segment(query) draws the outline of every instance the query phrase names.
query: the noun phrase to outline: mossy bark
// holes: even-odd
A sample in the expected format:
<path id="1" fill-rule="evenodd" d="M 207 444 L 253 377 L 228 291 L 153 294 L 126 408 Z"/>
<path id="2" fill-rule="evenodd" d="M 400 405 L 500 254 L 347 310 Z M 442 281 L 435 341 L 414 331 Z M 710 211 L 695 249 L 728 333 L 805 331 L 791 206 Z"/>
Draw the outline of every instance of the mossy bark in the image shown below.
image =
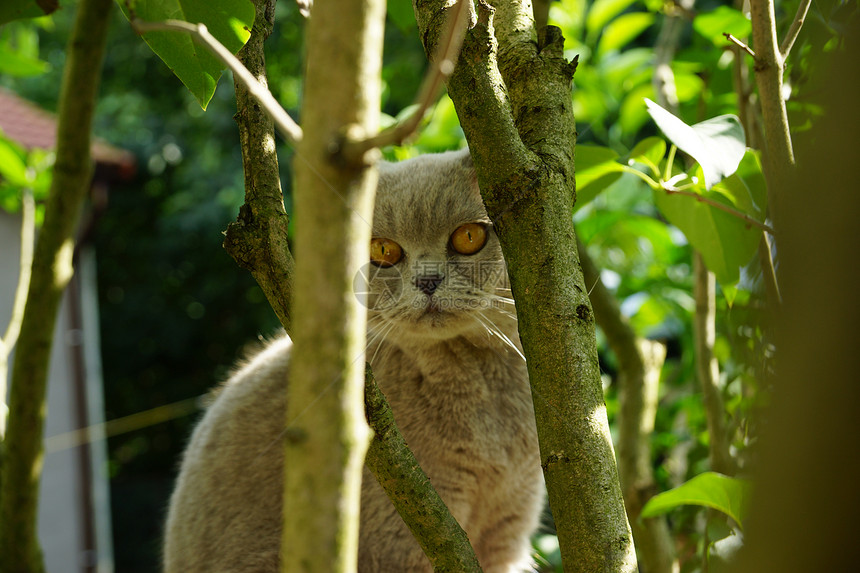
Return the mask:
<path id="1" fill-rule="evenodd" d="M 43 455 L 42 445 L 47 377 L 56 316 L 64 290 L 73 274 L 72 262 L 74 237 L 82 205 L 89 189 L 92 172 L 90 156 L 90 133 L 112 4 L 111 0 L 82 0 L 79 4 L 73 31 L 69 42 L 59 101 L 59 117 L 55 166 L 43 224 L 36 243 L 30 286 L 13 366 L 9 405 L 10 410 L 4 448 L 2 489 L 0 496 L 0 572 L 37 573 L 44 570 L 37 534 L 38 491 Z"/>
<path id="2" fill-rule="evenodd" d="M 251 272 L 285 329 L 290 332 L 292 320 L 291 305 L 293 276 L 295 264 L 288 245 L 288 218 L 283 201 L 276 149 L 274 123 L 241 82 L 235 82 L 237 113 L 235 117 L 239 130 L 245 177 L 245 201 L 235 222 L 229 225 L 225 234 L 224 247 L 240 266 Z M 236 56 L 261 84 L 268 86 L 263 45 L 273 28 L 275 0 L 255 0 L 256 16 L 250 39 Z"/>
<path id="3" fill-rule="evenodd" d="M 658 400 L 660 375 L 667 348 L 659 342 L 640 338 L 622 314 L 616 299 L 600 280 L 599 271 L 581 243 L 579 249 L 586 284 L 590 286 L 590 297 L 598 326 L 602 329 L 618 361 L 619 369 L 617 378 L 619 407 L 618 419 L 617 446 L 619 475 L 628 516 L 635 540 L 641 573 L 671 573 L 678 570 L 679 565 L 675 556 L 674 544 L 665 515 L 641 520 L 641 511 L 645 504 L 657 491 L 652 462 L 651 447 L 651 435 L 654 429 Z"/>
<path id="4" fill-rule="evenodd" d="M 467 34 L 457 67 L 447 85 L 470 146 L 483 196 L 507 261 L 532 388 L 544 472 L 566 571 L 636 571 L 633 542 L 624 507 L 607 420 L 597 358 L 594 321 L 580 266 L 573 226 L 575 132 L 569 86 L 576 66 L 563 58 L 563 39 L 557 28 L 547 27 L 536 38 L 529 2 L 496 2 L 494 8 L 482 2 L 478 3 L 477 22 Z M 415 0 L 416 14 L 426 53 L 434 54 L 448 2 L 437 0 Z"/>
<path id="5" fill-rule="evenodd" d="M 374 434 L 367 455 L 367 465 L 388 495 L 396 508 L 430 560 L 436 573 L 470 573 L 482 571 L 466 534 L 450 513 L 406 444 L 396 425 L 393 414 L 375 380 L 368 364 L 366 370 L 365 402 L 368 422 Z"/>

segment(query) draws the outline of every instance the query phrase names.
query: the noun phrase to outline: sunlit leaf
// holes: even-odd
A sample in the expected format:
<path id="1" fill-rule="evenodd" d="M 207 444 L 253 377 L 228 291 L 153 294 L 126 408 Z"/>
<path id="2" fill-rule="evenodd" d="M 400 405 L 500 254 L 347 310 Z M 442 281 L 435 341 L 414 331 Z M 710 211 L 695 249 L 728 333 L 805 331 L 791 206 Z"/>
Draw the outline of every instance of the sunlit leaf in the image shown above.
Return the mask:
<path id="1" fill-rule="evenodd" d="M 175 19 L 204 24 L 210 33 L 230 51 L 235 54 L 248 39 L 255 16 L 254 6 L 247 0 L 137 0 L 133 7 L 138 18 L 144 21 L 154 22 Z M 145 33 L 143 38 L 153 51 L 159 56 L 194 95 L 201 107 L 205 109 L 214 93 L 217 83 L 225 66 L 205 48 L 195 43 L 188 34 L 170 31 Z M 125 2 L 118 2 L 127 16 Z"/>
<path id="2" fill-rule="evenodd" d="M 592 5 L 588 13 L 586 20 L 586 26 L 589 35 L 595 34 L 601 30 L 616 16 L 622 12 L 632 4 L 636 0 L 596 0 Z"/>
<path id="3" fill-rule="evenodd" d="M 761 237 L 761 230 L 748 224 L 740 218 L 689 196 L 673 194 L 669 194 L 662 190 L 654 190 L 654 199 L 657 206 L 669 222 L 680 229 L 694 248 L 701 253 L 709 270 L 713 271 L 721 284 L 730 286 L 736 284 L 740 277 L 740 268 L 748 263 L 756 251 Z M 688 189 L 710 200 L 740 211 L 747 199 L 740 199 L 727 191 L 727 186 L 718 186 L 708 192 L 700 185 Z"/>
<path id="4" fill-rule="evenodd" d="M 4 26 L 0 32 L 0 74 L 23 77 L 40 75 L 51 68 L 48 63 L 39 59 L 39 27 L 36 22 L 15 22 Z"/>
<path id="5" fill-rule="evenodd" d="M 0 177 L 5 180 L 13 186 L 21 187 L 27 185 L 28 181 L 26 160 L 21 149 L 16 145 L 4 137 L 0 136 Z"/>
<path id="6" fill-rule="evenodd" d="M 623 48 L 640 35 L 654 23 L 655 15 L 643 12 L 634 12 L 636 13 L 625 14 L 612 21 L 604 30 L 599 42 L 597 52 L 601 55 Z"/>
<path id="7" fill-rule="evenodd" d="M 648 112 L 658 126 L 672 143 L 698 161 L 703 170 L 706 188 L 709 189 L 722 179 L 734 173 L 746 151 L 745 136 L 743 128 L 738 118 L 732 115 L 724 115 L 689 126 L 677 117 L 646 97 L 645 101 Z"/>
<path id="8" fill-rule="evenodd" d="M 647 165 L 651 170 L 653 175 L 657 178 L 660 176 L 659 165 L 666 152 L 666 143 L 662 138 L 656 137 L 650 137 L 641 141 L 631 150 L 629 163 L 641 163 Z"/>
<path id="9" fill-rule="evenodd" d="M 619 124 L 624 133 L 637 133 L 641 127 L 647 123 L 649 116 L 642 104 L 644 98 L 654 97 L 653 83 L 649 82 L 639 85 L 625 96 L 620 111 Z"/>
<path id="10" fill-rule="evenodd" d="M 736 9 L 726 6 L 721 6 L 710 12 L 700 14 L 693 20 L 693 28 L 705 38 L 720 46 L 727 45 L 728 41 L 722 34 L 729 33 L 742 40 L 751 34 L 751 22 L 743 13 Z"/>
<path id="11" fill-rule="evenodd" d="M 713 472 L 706 472 L 695 477 L 678 487 L 654 496 L 645 504 L 640 515 L 645 518 L 657 516 L 683 505 L 697 505 L 711 508 L 722 512 L 729 516 L 742 528 L 747 512 L 747 504 L 751 489 L 750 482 L 742 479 L 732 478 Z"/>
<path id="12" fill-rule="evenodd" d="M 37 58 L 32 58 L 11 50 L 6 45 L 0 45 L 0 73 L 9 75 L 22 77 L 39 75 L 46 72 L 49 68 L 48 63 Z"/>

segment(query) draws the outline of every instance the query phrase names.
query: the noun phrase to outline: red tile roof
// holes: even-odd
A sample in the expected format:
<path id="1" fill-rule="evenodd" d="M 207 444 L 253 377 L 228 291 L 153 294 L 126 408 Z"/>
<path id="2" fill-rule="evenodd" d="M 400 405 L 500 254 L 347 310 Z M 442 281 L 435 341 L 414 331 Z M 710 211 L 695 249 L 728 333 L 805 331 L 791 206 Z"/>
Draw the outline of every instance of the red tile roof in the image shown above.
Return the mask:
<path id="1" fill-rule="evenodd" d="M 52 149 L 56 143 L 57 121 L 55 114 L 46 111 L 7 90 L 0 88 L 0 131 L 8 138 L 16 142 L 25 148 Z M 129 152 L 112 146 L 96 138 L 93 141 L 91 149 L 92 156 L 96 163 L 106 166 L 116 168 L 124 179 L 134 173 L 136 161 L 134 156 Z"/>

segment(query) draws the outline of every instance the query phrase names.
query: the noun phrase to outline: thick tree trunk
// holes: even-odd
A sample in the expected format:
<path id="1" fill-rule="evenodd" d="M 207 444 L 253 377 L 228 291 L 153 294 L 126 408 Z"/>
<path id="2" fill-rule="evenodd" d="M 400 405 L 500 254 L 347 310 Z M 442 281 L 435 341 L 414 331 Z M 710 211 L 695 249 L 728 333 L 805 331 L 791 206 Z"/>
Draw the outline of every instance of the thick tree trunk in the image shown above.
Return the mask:
<path id="1" fill-rule="evenodd" d="M 90 158 L 90 133 L 112 4 L 111 0 L 81 0 L 69 44 L 60 95 L 56 162 L 43 225 L 36 243 L 30 287 L 13 367 L 5 450 L 2 485 L 0 492 L 0 572 L 37 573 L 44 569 L 37 537 L 38 488 L 43 455 L 42 444 L 47 376 L 56 315 L 63 292 L 73 274 L 72 261 L 75 232 L 82 204 L 89 188 L 92 170 Z"/>
<path id="2" fill-rule="evenodd" d="M 617 442 L 618 468 L 628 517 L 634 535 L 641 573 L 671 573 L 680 570 L 675 556 L 674 543 L 665 516 L 660 516 L 644 520 L 639 517 L 645 504 L 657 491 L 652 464 L 651 437 L 654 427 L 658 402 L 660 374 L 666 353 L 666 347 L 658 342 L 639 338 L 623 316 L 614 295 L 601 283 L 599 271 L 589 256 L 584 246 L 580 244 L 579 249 L 586 285 L 592 285 L 590 295 L 597 323 L 603 331 L 618 361 L 619 371 L 617 378 L 619 404 Z"/>
<path id="3" fill-rule="evenodd" d="M 632 538 L 624 509 L 600 381 L 593 316 L 582 277 L 571 215 L 575 198 L 573 157 L 575 140 L 570 85 L 575 66 L 563 59 L 563 39 L 557 29 L 550 27 L 536 40 L 529 2 L 498 2 L 494 9 L 483 3 L 478 4 L 477 23 L 467 34 L 457 67 L 447 85 L 471 149 L 483 197 L 507 261 L 532 388 L 541 452 L 541 458 L 566 570 L 629 572 L 637 570 Z M 426 53 L 434 54 L 448 1 L 415 0 L 416 14 Z"/>

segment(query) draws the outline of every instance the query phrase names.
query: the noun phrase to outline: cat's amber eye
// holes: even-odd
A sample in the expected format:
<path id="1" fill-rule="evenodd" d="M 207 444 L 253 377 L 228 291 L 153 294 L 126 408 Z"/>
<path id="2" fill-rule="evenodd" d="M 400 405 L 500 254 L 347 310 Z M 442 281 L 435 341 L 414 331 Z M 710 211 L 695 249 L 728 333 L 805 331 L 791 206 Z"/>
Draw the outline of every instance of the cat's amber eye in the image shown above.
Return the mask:
<path id="1" fill-rule="evenodd" d="M 487 230 L 485 225 L 480 223 L 467 223 L 457 228 L 453 233 L 450 240 L 452 249 L 461 254 L 468 255 L 476 254 L 483 248 L 487 240 Z"/>
<path id="2" fill-rule="evenodd" d="M 381 238 L 372 238 L 370 248 L 370 260 L 374 265 L 385 268 L 390 267 L 396 264 L 402 259 L 403 253 L 401 246 L 397 243 L 389 239 Z"/>

